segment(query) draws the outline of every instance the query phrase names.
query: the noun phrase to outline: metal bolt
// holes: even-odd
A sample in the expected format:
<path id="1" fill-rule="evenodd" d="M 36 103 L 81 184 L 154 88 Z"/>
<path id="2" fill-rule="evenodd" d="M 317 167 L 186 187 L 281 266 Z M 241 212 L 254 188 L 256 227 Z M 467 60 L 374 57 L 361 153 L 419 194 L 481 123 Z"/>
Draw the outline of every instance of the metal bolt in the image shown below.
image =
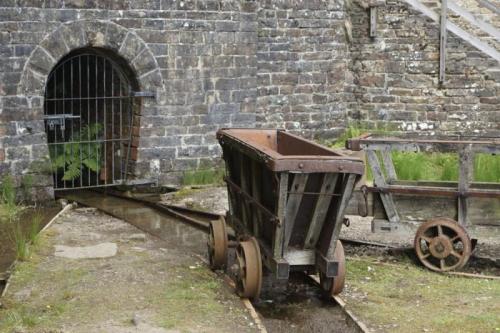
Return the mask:
<path id="1" fill-rule="evenodd" d="M 304 165 L 303 163 L 299 163 L 298 167 L 301 169 L 305 166 Z"/>

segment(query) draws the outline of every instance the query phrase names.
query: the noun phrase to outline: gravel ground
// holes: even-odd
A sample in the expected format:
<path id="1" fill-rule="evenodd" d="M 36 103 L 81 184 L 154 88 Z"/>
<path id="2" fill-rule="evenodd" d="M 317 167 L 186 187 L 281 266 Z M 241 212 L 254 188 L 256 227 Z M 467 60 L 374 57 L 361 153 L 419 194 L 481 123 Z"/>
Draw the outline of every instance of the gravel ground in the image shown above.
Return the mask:
<path id="1" fill-rule="evenodd" d="M 212 272 L 207 268 L 202 259 L 183 247 L 144 233 L 132 225 L 94 209 L 83 208 L 74 210 L 64 215 L 44 233 L 34 256 L 31 260 L 18 264 L 0 311 L 0 332 L 82 332 L 143 332 L 147 333 L 184 332 L 255 332 L 255 324 L 237 296 Z M 179 239 L 184 238 L 183 234 L 179 232 Z M 85 258 L 75 259 L 82 254 Z"/>

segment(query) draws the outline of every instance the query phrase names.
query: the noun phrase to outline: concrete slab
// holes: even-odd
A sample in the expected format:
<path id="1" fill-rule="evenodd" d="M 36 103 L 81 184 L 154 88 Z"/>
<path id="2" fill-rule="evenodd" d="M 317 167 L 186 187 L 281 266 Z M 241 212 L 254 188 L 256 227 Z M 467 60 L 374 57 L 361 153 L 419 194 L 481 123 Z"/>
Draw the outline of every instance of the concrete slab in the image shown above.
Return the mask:
<path id="1" fill-rule="evenodd" d="M 107 258 L 115 256 L 117 254 L 118 248 L 116 243 L 106 242 L 108 243 L 101 243 L 93 246 L 77 247 L 73 247 L 61 245 L 55 245 L 55 256 L 73 259 L 86 259 Z"/>

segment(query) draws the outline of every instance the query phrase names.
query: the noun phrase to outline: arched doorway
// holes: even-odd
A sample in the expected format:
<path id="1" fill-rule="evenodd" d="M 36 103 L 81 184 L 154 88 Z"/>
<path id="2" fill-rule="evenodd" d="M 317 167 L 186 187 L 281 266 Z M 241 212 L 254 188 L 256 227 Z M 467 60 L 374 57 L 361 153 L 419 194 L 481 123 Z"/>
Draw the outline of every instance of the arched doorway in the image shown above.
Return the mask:
<path id="1" fill-rule="evenodd" d="M 138 128 L 138 119 L 134 114 L 139 102 L 134 96 L 133 92 L 138 89 L 133 74 L 124 63 L 104 49 L 92 48 L 84 48 L 72 52 L 59 61 L 49 75 L 45 88 L 44 111 L 45 128 L 52 166 L 55 190 L 108 186 L 121 184 L 129 178 L 134 145 L 133 140 L 134 128 Z"/>

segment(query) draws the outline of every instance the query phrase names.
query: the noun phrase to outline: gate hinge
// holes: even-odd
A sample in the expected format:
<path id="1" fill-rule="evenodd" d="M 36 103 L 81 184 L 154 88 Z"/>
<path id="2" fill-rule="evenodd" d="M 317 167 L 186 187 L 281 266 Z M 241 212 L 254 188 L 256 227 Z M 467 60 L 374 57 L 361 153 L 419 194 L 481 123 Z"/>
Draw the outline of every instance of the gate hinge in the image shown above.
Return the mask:
<path id="1" fill-rule="evenodd" d="M 152 98 L 154 98 L 156 97 L 154 92 L 146 91 L 132 91 L 131 94 L 134 97 Z"/>

